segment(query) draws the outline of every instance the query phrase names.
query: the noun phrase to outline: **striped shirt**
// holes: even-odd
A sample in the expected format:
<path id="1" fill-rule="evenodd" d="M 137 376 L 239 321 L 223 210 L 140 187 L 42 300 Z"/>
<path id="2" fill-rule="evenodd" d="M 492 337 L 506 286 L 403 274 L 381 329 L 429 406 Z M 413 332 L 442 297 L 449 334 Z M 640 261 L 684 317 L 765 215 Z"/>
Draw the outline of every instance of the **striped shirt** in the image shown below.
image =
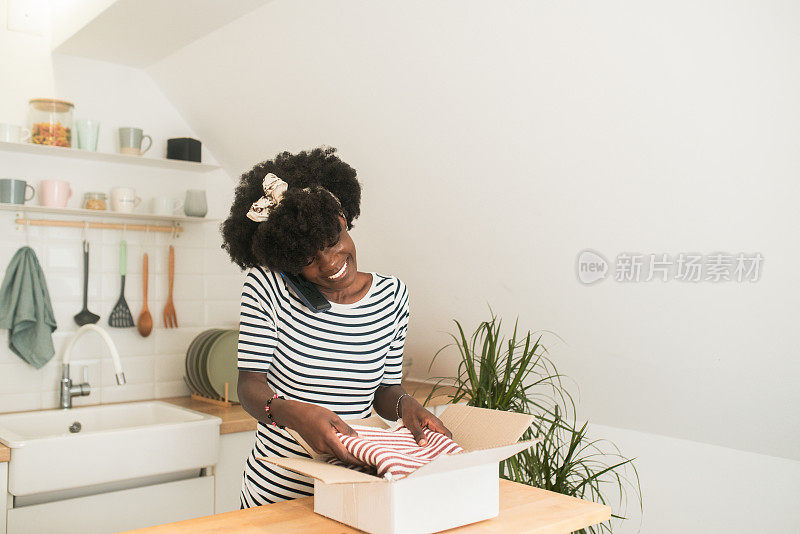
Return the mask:
<path id="1" fill-rule="evenodd" d="M 263 372 L 271 389 L 288 399 L 315 404 L 329 409 L 345 420 L 366 418 L 371 414 L 374 394 L 378 387 L 401 384 L 403 350 L 409 318 L 409 295 L 405 284 L 396 277 L 371 272 L 372 282 L 366 294 L 358 302 L 347 304 L 331 303 L 331 308 L 318 314 L 309 310 L 286 284 L 279 273 L 256 267 L 248 271 L 242 291 L 238 348 L 238 370 Z M 286 430 L 258 422 L 254 446 L 245 464 L 240 498 L 242 509 L 313 494 L 313 479 L 259 460 L 255 457 L 311 457 Z"/>
<path id="2" fill-rule="evenodd" d="M 354 470 L 367 473 L 390 480 L 400 480 L 443 454 L 454 454 L 464 452 L 463 448 L 445 435 L 426 428 L 421 429 L 427 444 L 420 446 L 409 429 L 403 425 L 392 430 L 352 424 L 351 426 L 359 435 L 355 437 L 336 432 L 339 438 L 350 453 L 366 463 L 368 467 L 347 464 L 334 457 L 327 459 L 328 463 L 347 467 Z"/>

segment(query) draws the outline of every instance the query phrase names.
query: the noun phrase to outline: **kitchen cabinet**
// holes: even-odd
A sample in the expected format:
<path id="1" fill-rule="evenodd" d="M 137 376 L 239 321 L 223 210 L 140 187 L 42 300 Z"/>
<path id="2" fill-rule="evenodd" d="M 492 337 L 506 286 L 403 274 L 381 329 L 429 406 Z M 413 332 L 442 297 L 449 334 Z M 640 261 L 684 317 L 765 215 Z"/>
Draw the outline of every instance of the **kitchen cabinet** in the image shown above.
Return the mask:
<path id="1" fill-rule="evenodd" d="M 74 532 L 77 527 L 83 534 L 116 532 L 206 516 L 214 513 L 214 476 L 200 476 L 187 479 L 99 494 L 9 509 L 7 513 L 7 534 L 20 534 L 62 532 Z"/>
<path id="2" fill-rule="evenodd" d="M 220 435 L 220 442 L 219 459 L 214 471 L 215 485 L 215 494 L 214 513 L 221 513 L 240 509 L 240 503 L 239 499 L 245 462 L 253 447 L 255 438 L 255 431 L 247 431 Z"/>
<path id="3" fill-rule="evenodd" d="M 0 533 L 6 533 L 6 528 L 7 508 L 10 508 L 10 496 L 7 492 L 8 482 L 8 462 L 4 462 L 0 464 L 0 512 Z"/>

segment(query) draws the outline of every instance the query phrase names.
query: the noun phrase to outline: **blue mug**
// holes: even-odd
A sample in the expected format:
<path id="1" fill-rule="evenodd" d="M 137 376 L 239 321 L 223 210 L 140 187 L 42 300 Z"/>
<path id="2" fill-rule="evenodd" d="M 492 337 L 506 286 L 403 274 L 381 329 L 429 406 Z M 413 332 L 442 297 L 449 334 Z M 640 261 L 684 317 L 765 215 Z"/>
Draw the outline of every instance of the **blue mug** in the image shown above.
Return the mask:
<path id="1" fill-rule="evenodd" d="M 25 180 L 7 179 L 0 179 L 0 203 L 13 204 L 19 204 L 21 205 L 30 200 L 34 197 L 35 191 L 33 187 L 27 184 Z M 29 188 L 31 193 L 29 197 L 26 194 Z"/>

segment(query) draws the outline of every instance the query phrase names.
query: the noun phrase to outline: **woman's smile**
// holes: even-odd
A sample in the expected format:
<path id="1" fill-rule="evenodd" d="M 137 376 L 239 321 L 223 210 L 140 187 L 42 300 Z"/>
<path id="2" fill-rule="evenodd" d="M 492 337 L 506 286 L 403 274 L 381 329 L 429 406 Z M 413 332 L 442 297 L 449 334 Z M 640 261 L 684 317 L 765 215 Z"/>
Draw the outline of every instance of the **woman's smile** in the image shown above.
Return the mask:
<path id="1" fill-rule="evenodd" d="M 340 281 L 344 277 L 347 272 L 347 269 L 349 264 L 349 260 L 345 260 L 345 261 L 341 268 L 333 275 L 328 277 L 332 281 Z"/>

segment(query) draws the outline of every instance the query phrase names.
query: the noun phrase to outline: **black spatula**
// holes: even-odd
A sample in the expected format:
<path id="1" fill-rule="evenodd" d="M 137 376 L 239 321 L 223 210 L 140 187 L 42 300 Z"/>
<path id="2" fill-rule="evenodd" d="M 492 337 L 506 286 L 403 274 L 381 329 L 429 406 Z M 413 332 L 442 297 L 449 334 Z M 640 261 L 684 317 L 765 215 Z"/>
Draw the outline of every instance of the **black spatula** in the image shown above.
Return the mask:
<path id="1" fill-rule="evenodd" d="M 127 247 L 126 243 L 123 239 L 120 246 L 121 250 L 120 264 L 121 286 L 120 296 L 109 317 L 109 325 L 112 327 L 125 328 L 135 326 L 131 313 L 124 296 L 125 282 L 127 267 Z"/>
<path id="2" fill-rule="evenodd" d="M 89 311 L 87 306 L 88 292 L 88 279 L 89 257 L 89 242 L 84 239 L 83 244 L 84 279 L 83 290 L 83 309 L 77 314 L 74 317 L 75 322 L 80 326 L 97 323 L 101 317 Z"/>

